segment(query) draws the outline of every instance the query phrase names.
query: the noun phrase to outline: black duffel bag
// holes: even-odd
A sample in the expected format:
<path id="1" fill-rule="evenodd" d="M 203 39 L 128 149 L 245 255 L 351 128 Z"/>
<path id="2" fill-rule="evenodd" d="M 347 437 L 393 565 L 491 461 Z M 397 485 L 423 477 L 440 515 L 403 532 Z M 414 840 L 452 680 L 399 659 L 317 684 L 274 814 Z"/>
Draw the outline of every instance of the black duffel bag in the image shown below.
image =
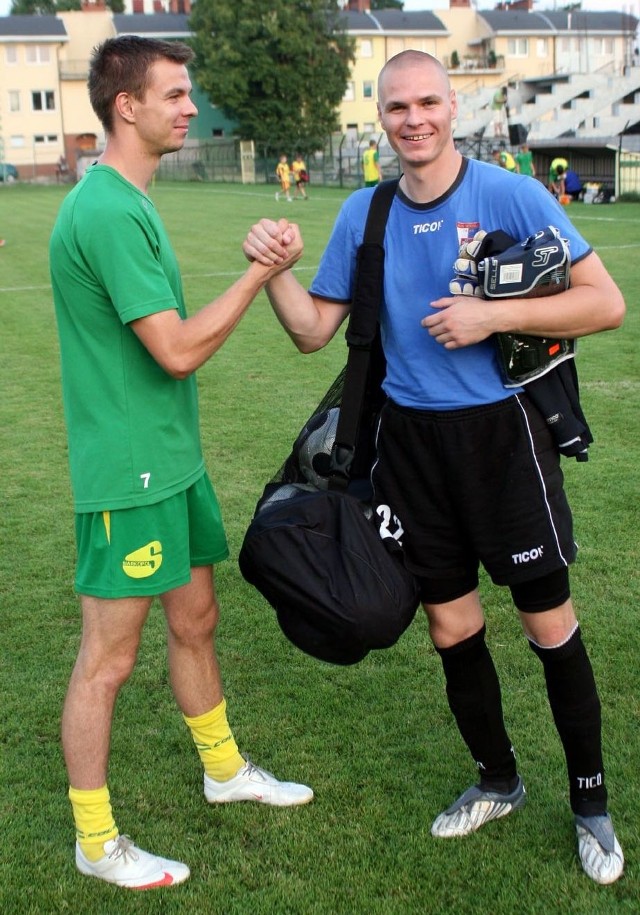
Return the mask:
<path id="1" fill-rule="evenodd" d="M 381 539 L 371 504 L 370 470 L 375 457 L 375 432 L 378 414 L 384 398 L 381 385 L 386 370 L 378 320 L 382 290 L 384 251 L 382 243 L 387 216 L 398 183 L 396 179 L 379 185 L 374 193 L 361 246 L 351 312 L 346 337 L 349 348 L 347 363 L 299 434 L 285 463 L 266 487 L 246 533 L 238 558 L 242 576 L 257 588 L 275 610 L 280 628 L 293 644 L 312 657 L 342 665 L 359 663 L 371 650 L 393 646 L 413 619 L 420 600 L 417 581 L 405 568 L 400 545 L 392 538 Z"/>
<path id="2" fill-rule="evenodd" d="M 359 662 L 373 649 L 387 648 L 394 645 L 412 621 L 419 603 L 417 580 L 405 569 L 399 549 L 393 540 L 382 541 L 369 507 L 347 492 L 314 489 L 306 484 L 284 484 L 269 485 L 245 536 L 239 555 L 239 566 L 244 578 L 258 589 L 275 610 L 281 630 L 294 645 L 315 658 L 335 664 L 347 665 Z"/>

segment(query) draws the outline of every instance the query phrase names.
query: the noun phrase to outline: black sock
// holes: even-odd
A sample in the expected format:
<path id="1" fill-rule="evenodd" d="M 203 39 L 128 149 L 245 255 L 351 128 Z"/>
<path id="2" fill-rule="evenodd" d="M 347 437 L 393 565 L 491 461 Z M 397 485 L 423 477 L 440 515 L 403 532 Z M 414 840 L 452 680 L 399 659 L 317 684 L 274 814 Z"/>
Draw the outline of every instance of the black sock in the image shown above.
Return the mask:
<path id="1" fill-rule="evenodd" d="M 570 801 L 573 812 L 585 816 L 602 814 L 606 812 L 607 796 L 601 746 L 601 708 L 591 665 L 578 627 L 564 645 L 553 648 L 544 648 L 530 641 L 530 646 L 542 661 L 550 704 L 556 726 L 565 752 L 570 790 Z"/>
<path id="2" fill-rule="evenodd" d="M 517 782 L 517 773 L 513 749 L 504 724 L 499 680 L 490 654 L 485 642 L 485 626 L 479 632 L 458 644 L 444 649 L 436 648 L 441 657 L 446 681 L 447 698 L 461 734 L 480 770 L 482 787 L 507 793 L 513 790 Z"/>

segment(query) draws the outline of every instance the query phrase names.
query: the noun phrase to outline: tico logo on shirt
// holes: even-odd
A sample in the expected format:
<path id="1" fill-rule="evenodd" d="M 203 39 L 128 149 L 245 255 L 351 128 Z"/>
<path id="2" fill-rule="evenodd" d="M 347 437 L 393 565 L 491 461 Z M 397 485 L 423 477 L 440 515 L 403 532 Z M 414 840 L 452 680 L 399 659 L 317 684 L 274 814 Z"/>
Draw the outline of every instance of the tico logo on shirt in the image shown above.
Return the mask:
<path id="1" fill-rule="evenodd" d="M 162 564 L 163 559 L 162 554 L 162 545 L 160 541 L 151 541 L 146 545 L 126 555 L 123 561 L 122 566 L 124 573 L 129 577 L 136 579 L 150 577 L 159 569 Z"/>

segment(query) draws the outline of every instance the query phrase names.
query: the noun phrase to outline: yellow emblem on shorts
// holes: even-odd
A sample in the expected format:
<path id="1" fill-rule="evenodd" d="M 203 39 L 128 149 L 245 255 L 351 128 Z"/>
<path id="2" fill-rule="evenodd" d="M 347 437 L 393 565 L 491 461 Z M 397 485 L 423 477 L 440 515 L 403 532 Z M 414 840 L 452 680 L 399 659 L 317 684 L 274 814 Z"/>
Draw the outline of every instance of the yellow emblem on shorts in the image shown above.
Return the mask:
<path id="1" fill-rule="evenodd" d="M 158 541 L 151 541 L 146 545 L 128 554 L 123 561 L 122 566 L 124 572 L 127 576 L 137 579 L 150 577 L 159 569 L 162 564 L 162 544 Z"/>

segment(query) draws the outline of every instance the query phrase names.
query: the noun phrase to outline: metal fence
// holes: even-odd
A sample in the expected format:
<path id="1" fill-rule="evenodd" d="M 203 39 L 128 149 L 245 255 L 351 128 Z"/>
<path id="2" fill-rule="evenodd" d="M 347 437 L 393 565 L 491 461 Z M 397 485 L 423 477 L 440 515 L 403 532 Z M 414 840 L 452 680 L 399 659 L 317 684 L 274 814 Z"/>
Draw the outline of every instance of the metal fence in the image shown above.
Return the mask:
<path id="1" fill-rule="evenodd" d="M 619 194 L 636 195 L 640 196 L 640 155 L 636 154 L 621 154 L 619 162 Z"/>
<path id="2" fill-rule="evenodd" d="M 182 181 L 277 184 L 276 167 L 278 163 L 278 156 L 260 155 L 253 146 L 233 139 L 215 139 L 184 147 L 181 151 L 164 156 L 157 173 L 157 178 Z M 370 134 L 365 137 L 333 136 L 328 139 L 325 149 L 310 156 L 305 159 L 311 182 L 318 185 L 354 188 L 363 185 L 362 166 L 362 155 L 368 144 Z M 381 166 L 384 177 L 397 177 L 400 173 L 397 157 L 389 147 L 381 144 L 379 149 Z M 295 153 L 293 149 L 289 155 L 290 163 Z"/>
<path id="3" fill-rule="evenodd" d="M 157 174 L 159 178 L 174 181 L 279 184 L 276 174 L 277 156 L 260 155 L 253 143 L 222 138 L 188 144 L 181 151 L 163 156 Z M 381 167 L 384 178 L 399 177 L 400 169 L 398 159 L 383 135 L 346 135 L 329 136 L 324 150 L 305 159 L 312 184 L 345 188 L 356 188 L 363 185 L 362 156 L 372 136 L 378 141 Z M 568 154 L 571 168 L 577 172 L 584 182 L 596 182 L 613 190 L 618 194 L 640 194 L 640 152 L 630 152 L 607 145 L 588 153 L 576 147 L 569 152 L 560 146 L 534 149 L 536 168 L 539 178 L 545 182 L 551 160 L 558 154 Z M 491 162 L 494 140 L 483 140 L 474 143 L 470 141 L 458 142 L 458 149 L 465 155 Z M 290 162 L 295 151 L 291 150 Z"/>

